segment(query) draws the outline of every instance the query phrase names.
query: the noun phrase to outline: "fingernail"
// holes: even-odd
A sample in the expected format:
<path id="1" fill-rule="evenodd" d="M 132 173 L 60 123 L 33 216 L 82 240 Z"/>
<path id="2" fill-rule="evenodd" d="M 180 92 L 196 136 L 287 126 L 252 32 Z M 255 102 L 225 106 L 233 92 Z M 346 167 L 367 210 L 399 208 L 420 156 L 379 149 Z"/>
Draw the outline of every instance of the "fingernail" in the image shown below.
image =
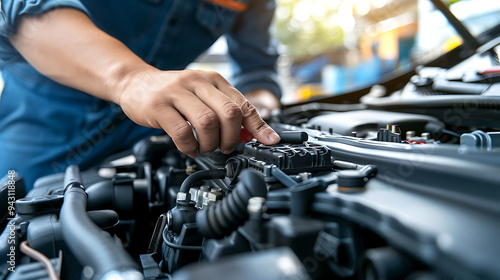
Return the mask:
<path id="1" fill-rule="evenodd" d="M 268 138 L 271 143 L 278 143 L 280 139 L 279 135 L 275 132 L 272 132 L 269 136 Z"/>
<path id="2" fill-rule="evenodd" d="M 225 149 L 220 151 L 222 152 L 222 153 L 227 155 L 228 154 L 232 153 L 234 149 Z"/>

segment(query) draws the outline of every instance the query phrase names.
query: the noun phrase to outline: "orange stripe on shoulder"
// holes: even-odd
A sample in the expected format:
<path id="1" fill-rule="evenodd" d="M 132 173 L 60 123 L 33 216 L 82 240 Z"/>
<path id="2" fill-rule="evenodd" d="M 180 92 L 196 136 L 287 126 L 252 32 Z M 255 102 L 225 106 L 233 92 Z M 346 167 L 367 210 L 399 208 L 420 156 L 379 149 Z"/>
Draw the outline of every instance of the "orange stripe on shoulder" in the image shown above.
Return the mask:
<path id="1" fill-rule="evenodd" d="M 205 0 L 205 1 L 216 5 L 221 6 L 228 9 L 233 10 L 237 12 L 243 12 L 247 10 L 248 6 L 246 3 L 242 3 L 235 0 Z"/>

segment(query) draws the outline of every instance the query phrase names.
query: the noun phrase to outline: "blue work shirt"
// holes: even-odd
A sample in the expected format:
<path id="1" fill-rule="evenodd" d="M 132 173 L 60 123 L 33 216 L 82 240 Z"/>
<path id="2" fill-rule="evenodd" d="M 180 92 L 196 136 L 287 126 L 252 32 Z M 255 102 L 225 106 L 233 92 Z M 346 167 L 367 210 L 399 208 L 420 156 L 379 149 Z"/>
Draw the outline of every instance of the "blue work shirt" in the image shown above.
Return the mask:
<path id="1" fill-rule="evenodd" d="M 269 27 L 274 11 L 274 0 L 234 0 L 248 6 L 245 12 L 239 12 L 214 4 L 209 0 L 15 0 L 2 0 L 0 16 L 0 66 L 5 85 L 0 98 L 0 178 L 10 170 L 15 170 L 24 176 L 28 190 L 36 179 L 42 176 L 63 171 L 67 165 L 78 164 L 83 170 L 95 165 L 111 154 L 130 148 L 136 142 L 145 137 L 162 133 L 162 131 L 138 126 L 126 117 L 118 106 L 53 81 L 36 71 L 9 43 L 8 37 L 14 35 L 20 16 L 28 14 L 40 14 L 58 8 L 74 8 L 87 14 L 98 27 L 121 41 L 146 62 L 162 70 L 182 70 L 217 40 L 222 34 L 226 36 L 233 72 L 232 83 L 243 93 L 256 88 L 269 89 L 279 97 L 281 93 L 276 80 L 276 65 L 277 53 L 269 35 Z"/>

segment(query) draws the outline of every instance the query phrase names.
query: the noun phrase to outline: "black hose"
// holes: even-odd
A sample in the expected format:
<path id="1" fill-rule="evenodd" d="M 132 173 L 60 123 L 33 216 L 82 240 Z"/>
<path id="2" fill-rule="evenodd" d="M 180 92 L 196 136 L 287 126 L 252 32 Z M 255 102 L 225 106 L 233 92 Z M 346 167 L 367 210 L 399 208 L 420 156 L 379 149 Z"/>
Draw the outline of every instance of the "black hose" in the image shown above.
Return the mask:
<path id="1" fill-rule="evenodd" d="M 143 279 L 142 274 L 139 272 L 138 267 L 123 247 L 119 246 L 109 233 L 102 230 L 94 223 L 90 219 L 86 211 L 87 195 L 83 188 L 76 185 L 80 182 L 74 175 L 78 172 L 73 168 L 67 170 L 68 180 L 64 180 L 70 184 L 66 189 L 64 196 L 64 202 L 60 214 L 60 220 L 63 237 L 67 245 L 82 265 L 91 267 L 95 273 L 93 279 L 107 278 L 111 275 L 118 277 L 115 279 Z"/>
<path id="2" fill-rule="evenodd" d="M 73 185 L 77 185 L 84 189 L 83 185 L 83 181 L 81 177 L 80 171 L 78 166 L 74 165 L 71 165 L 66 168 L 64 180 L 64 185 L 66 189 Z"/>
<path id="3" fill-rule="evenodd" d="M 159 136 L 152 136 L 148 138 L 142 140 L 136 143 L 133 148 L 133 154 L 135 157 L 137 163 L 141 163 L 161 160 L 162 156 L 170 150 L 175 148 L 175 145 L 170 136 L 166 135 L 161 135 Z"/>
<path id="4" fill-rule="evenodd" d="M 257 172 L 250 169 L 245 169 L 239 177 L 239 182 L 234 190 L 224 199 L 211 206 L 204 208 L 197 212 L 196 219 L 199 231 L 203 236 L 211 238 L 221 238 L 230 234 L 246 221 L 249 217 L 247 210 L 248 201 L 253 197 L 266 197 L 267 193 L 267 187 L 265 181 Z"/>
<path id="5" fill-rule="evenodd" d="M 225 169 L 216 169 L 214 170 L 204 170 L 198 171 L 192 174 L 185 179 L 182 184 L 180 188 L 179 192 L 188 193 L 190 188 L 196 183 L 202 180 L 215 179 L 224 179 L 226 174 L 226 173 Z"/>

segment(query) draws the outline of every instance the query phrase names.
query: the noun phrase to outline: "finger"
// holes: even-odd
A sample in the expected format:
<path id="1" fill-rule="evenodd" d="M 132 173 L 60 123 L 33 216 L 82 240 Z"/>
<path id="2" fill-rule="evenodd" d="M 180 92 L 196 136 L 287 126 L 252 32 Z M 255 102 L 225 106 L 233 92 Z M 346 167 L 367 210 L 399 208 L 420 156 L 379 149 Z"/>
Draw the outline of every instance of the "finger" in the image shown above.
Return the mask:
<path id="1" fill-rule="evenodd" d="M 174 108 L 188 120 L 196 131 L 198 143 L 198 149 L 201 154 L 206 154 L 216 149 L 219 145 L 220 138 L 219 119 L 217 113 L 215 112 L 197 96 L 190 92 L 186 91 L 185 93 L 176 96 L 173 101 Z"/>
<path id="2" fill-rule="evenodd" d="M 255 107 L 246 99 L 240 106 L 243 114 L 243 119 L 242 121 L 243 125 L 247 130 L 250 133 L 260 142 L 267 145 L 277 144 L 280 140 L 279 135 L 266 123 L 262 119 L 259 115 Z"/>
<path id="3" fill-rule="evenodd" d="M 163 130 L 171 137 L 175 144 L 178 149 L 182 152 L 193 158 L 198 157 L 198 143 L 195 138 L 191 127 L 178 111 L 171 107 L 167 106 L 163 106 L 158 110 L 158 114 L 157 121 Z"/>
<path id="4" fill-rule="evenodd" d="M 238 105 L 228 96 L 213 86 L 204 86 L 202 87 L 198 87 L 195 91 L 197 96 L 217 114 L 220 122 L 220 140 L 219 147 L 222 153 L 228 154 L 232 152 L 239 140 L 242 121 L 242 112 Z"/>
<path id="5" fill-rule="evenodd" d="M 268 125 L 263 121 L 259 114 L 257 110 L 237 89 L 233 87 L 230 83 L 223 79 L 217 79 L 217 87 L 232 99 L 240 108 L 242 112 L 243 116 L 242 123 L 249 133 L 250 133 L 260 142 L 267 145 L 277 144 L 280 140 L 279 135 Z"/>

